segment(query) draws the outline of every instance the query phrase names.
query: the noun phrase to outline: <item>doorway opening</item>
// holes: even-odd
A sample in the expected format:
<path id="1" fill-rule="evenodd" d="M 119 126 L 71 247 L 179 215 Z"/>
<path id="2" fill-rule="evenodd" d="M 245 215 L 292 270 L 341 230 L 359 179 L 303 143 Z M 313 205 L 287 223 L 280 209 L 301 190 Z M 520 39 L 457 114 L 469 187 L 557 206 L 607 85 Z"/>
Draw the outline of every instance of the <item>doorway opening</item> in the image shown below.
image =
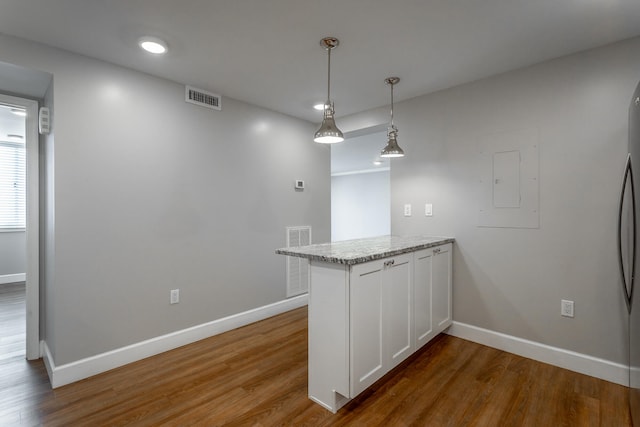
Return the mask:
<path id="1" fill-rule="evenodd" d="M 0 288 L 0 316 L 3 326 L 0 338 L 8 344 L 0 349 L 3 353 L 0 357 L 8 355 L 12 357 L 20 355 L 29 359 L 36 359 L 40 357 L 39 334 L 39 207 L 38 138 L 37 125 L 38 105 L 36 101 L 0 94 Z"/>
<path id="2" fill-rule="evenodd" d="M 347 134 L 344 143 L 331 145 L 331 241 L 337 241 L 378 236 L 390 234 L 390 161 L 379 156 L 386 142 L 386 127 L 378 126 Z"/>

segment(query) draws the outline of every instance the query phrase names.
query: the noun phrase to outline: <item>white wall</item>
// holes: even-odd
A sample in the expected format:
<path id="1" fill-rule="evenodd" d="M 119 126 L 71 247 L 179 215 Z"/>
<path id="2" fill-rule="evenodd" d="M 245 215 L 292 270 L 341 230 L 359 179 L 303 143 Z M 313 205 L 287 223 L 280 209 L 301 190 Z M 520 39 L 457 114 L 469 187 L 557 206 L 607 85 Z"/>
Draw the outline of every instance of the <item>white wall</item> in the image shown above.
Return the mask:
<path id="1" fill-rule="evenodd" d="M 24 274 L 26 271 L 26 237 L 24 231 L 16 231 L 14 232 L 0 232 L 0 276 L 3 276 L 17 274 Z"/>
<path id="2" fill-rule="evenodd" d="M 334 176 L 331 177 L 331 240 L 336 241 L 384 235 L 390 234 L 390 171 L 385 171 Z"/>
<path id="3" fill-rule="evenodd" d="M 273 251 L 285 245 L 285 227 L 289 225 L 311 225 L 317 242 L 330 239 L 330 199 L 329 148 L 311 142 L 314 125 L 225 97 L 221 113 L 184 103 L 184 86 L 113 65 L 0 34 L 0 57 L 7 62 L 52 73 L 53 127 L 55 137 L 48 138 L 44 160 L 46 164 L 45 245 L 45 338 L 56 365 L 65 364 L 145 340 L 285 299 L 285 260 Z M 169 305 L 169 289 L 180 288 L 181 304 Z M 293 179 L 305 179 L 306 191 L 298 193 L 293 188 Z"/>
<path id="4" fill-rule="evenodd" d="M 456 237 L 454 255 L 454 319 L 460 322 L 619 363 L 626 362 L 624 301 L 621 294 L 616 251 L 616 229 L 618 201 L 627 144 L 627 111 L 631 95 L 640 77 L 640 37 L 627 41 L 547 62 L 396 104 L 396 121 L 403 137 L 398 141 L 407 154 L 401 167 L 391 166 L 391 211 L 392 233 L 402 235 L 418 234 L 449 235 Z M 482 228 L 477 226 L 478 162 L 477 140 L 484 134 L 531 128 L 537 132 L 540 150 L 540 229 Z M 387 108 L 380 108 L 340 120 L 343 132 L 386 121 Z M 402 215 L 402 204 L 424 206 L 425 202 L 433 203 L 434 217 L 416 215 L 407 218 Z M 575 300 L 575 319 L 560 317 L 560 299 Z"/>

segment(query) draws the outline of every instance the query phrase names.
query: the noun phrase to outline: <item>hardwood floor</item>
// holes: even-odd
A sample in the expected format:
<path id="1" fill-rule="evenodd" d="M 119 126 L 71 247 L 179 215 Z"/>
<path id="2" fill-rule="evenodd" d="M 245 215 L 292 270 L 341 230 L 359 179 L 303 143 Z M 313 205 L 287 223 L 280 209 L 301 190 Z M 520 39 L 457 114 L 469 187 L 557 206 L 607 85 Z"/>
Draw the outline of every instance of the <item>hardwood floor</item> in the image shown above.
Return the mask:
<path id="1" fill-rule="evenodd" d="M 5 359 L 20 356 L 25 357 L 26 324 L 25 297 L 25 282 L 0 285 L 0 362 Z"/>
<path id="2" fill-rule="evenodd" d="M 47 375 L 42 361 L 28 362 L 25 358 L 26 353 L 25 348 L 26 330 L 25 283 L 0 284 L 0 426 L 27 425 L 40 425 L 40 419 L 37 409 L 40 398 L 51 394 L 51 390 Z"/>
<path id="3" fill-rule="evenodd" d="M 334 415 L 307 399 L 307 311 L 305 307 L 214 337 L 54 390 L 41 388 L 47 377 L 41 362 L 13 361 L 0 367 L 0 425 L 92 426 L 115 425 L 154 426 L 162 425 L 181 426 L 433 426 L 630 426 L 626 404 L 627 388 L 442 334 Z"/>

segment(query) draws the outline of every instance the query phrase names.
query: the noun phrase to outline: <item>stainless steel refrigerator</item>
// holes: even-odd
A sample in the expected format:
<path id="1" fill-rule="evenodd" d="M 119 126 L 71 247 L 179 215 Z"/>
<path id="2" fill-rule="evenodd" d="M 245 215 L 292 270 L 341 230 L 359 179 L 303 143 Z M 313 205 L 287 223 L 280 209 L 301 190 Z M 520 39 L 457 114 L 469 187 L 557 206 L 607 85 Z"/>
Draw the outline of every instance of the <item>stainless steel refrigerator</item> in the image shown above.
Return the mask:
<path id="1" fill-rule="evenodd" d="M 640 270 L 640 262 L 638 254 L 637 236 L 640 225 L 640 206 L 636 206 L 640 199 L 635 191 L 640 191 L 640 82 L 632 96 L 629 112 L 628 154 L 625 168 L 619 209 L 618 232 L 618 244 L 622 286 L 622 290 L 628 311 L 629 353 L 629 405 L 633 426 L 640 426 L 640 300 L 640 294 L 634 291 L 635 287 L 635 276 Z"/>

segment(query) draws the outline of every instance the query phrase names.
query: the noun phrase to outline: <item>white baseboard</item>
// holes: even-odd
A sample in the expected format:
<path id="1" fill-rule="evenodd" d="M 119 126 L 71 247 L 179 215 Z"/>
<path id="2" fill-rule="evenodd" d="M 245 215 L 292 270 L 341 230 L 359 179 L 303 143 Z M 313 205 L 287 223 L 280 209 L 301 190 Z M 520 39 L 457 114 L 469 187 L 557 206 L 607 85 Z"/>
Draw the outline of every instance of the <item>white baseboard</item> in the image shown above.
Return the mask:
<path id="1" fill-rule="evenodd" d="M 54 381 L 54 373 L 53 358 L 45 340 L 41 341 L 42 356 L 48 376 L 52 385 L 52 389 L 53 388 L 57 387 L 53 385 Z"/>
<path id="2" fill-rule="evenodd" d="M 504 334 L 459 322 L 453 322 L 452 326 L 446 331 L 447 334 L 488 346 L 521 356 L 601 379 L 628 387 L 629 380 L 628 367 L 622 364 L 617 363 L 583 354 Z"/>
<path id="3" fill-rule="evenodd" d="M 5 284 L 11 283 L 22 282 L 26 281 L 26 274 L 24 273 L 20 273 L 18 274 L 17 274 L 0 275 L 0 285 Z"/>
<path id="4" fill-rule="evenodd" d="M 59 366 L 55 365 L 52 355 L 46 342 L 44 343 L 43 354 L 44 362 L 53 388 L 59 387 L 158 354 L 237 328 L 268 318 L 308 304 L 308 295 L 304 294 L 268 305 L 168 334 L 73 362 Z"/>

